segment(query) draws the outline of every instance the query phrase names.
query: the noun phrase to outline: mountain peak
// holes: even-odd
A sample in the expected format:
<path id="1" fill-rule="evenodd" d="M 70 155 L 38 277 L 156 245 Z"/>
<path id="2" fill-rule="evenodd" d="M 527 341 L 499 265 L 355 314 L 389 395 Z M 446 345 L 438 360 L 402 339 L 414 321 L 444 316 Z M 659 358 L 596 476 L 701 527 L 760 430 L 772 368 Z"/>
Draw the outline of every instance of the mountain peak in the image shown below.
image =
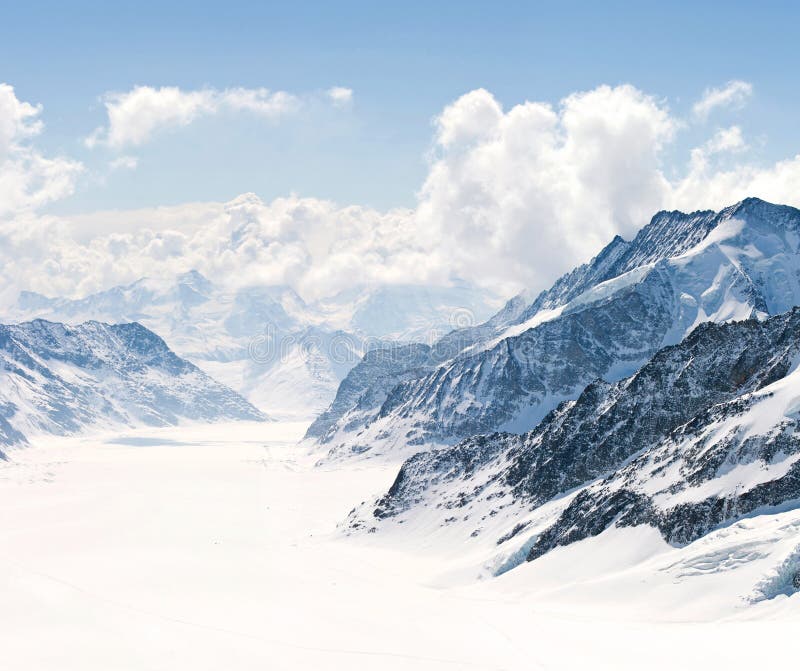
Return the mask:
<path id="1" fill-rule="evenodd" d="M 791 206 L 787 205 L 776 204 L 756 197 L 748 197 L 737 203 L 724 209 L 720 213 L 721 216 L 732 217 L 739 215 L 750 216 L 755 216 L 763 218 L 768 216 L 777 220 L 781 220 L 787 217 L 796 218 L 800 218 L 800 210 Z"/>
<path id="2" fill-rule="evenodd" d="M 211 283 L 201 272 L 196 269 L 190 269 L 189 271 L 182 273 L 177 276 L 178 283 L 192 283 L 196 282 L 203 283 Z"/>
<path id="3" fill-rule="evenodd" d="M 196 269 L 192 269 L 177 276 L 176 280 L 179 288 L 187 288 L 203 297 L 207 297 L 214 291 L 214 284 Z"/>
<path id="4" fill-rule="evenodd" d="M 588 383 L 599 376 L 611 383 L 642 365 L 662 346 L 678 343 L 703 321 L 727 322 L 782 313 L 800 301 L 800 281 L 796 277 L 798 250 L 795 236 L 782 233 L 800 231 L 800 210 L 751 198 L 721 211 L 660 212 L 628 243 L 617 235 L 592 261 L 567 273 L 523 310 L 514 300 L 490 322 L 473 331 L 480 346 L 454 350 L 449 360 L 435 369 L 423 367 L 400 387 L 389 392 L 393 402 L 382 409 L 381 424 L 368 439 L 375 445 L 410 447 L 425 441 L 453 442 L 470 434 L 498 430 L 527 431 L 560 401 L 575 398 Z M 343 424 L 338 438 L 344 454 L 356 423 Z M 724 225 L 738 216 L 736 225 Z M 368 441 L 359 433 L 359 444 Z"/>
<path id="5" fill-rule="evenodd" d="M 49 307 L 54 300 L 41 293 L 27 290 L 23 290 L 18 293 L 17 306 L 23 310 L 41 310 Z"/>

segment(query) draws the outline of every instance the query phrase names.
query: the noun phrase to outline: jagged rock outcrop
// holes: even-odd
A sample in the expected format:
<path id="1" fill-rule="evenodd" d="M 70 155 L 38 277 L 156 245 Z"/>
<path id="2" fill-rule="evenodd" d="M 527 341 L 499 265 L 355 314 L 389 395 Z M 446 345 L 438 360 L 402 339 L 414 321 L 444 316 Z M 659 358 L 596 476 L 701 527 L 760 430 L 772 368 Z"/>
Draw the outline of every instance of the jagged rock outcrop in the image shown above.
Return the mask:
<path id="1" fill-rule="evenodd" d="M 430 369 L 434 362 L 431 347 L 424 344 L 398 345 L 400 344 L 375 348 L 366 353 L 363 358 L 348 374 L 339 386 L 336 396 L 331 406 L 314 421 L 307 431 L 306 438 L 320 438 L 323 442 L 339 421 L 348 429 L 364 423 L 383 403 L 389 391 L 405 379 L 417 376 L 421 371 Z"/>
<path id="2" fill-rule="evenodd" d="M 396 520 L 408 521 L 423 510 L 438 511 L 441 525 L 454 518 L 471 527 L 505 509 L 510 527 L 499 543 L 526 530 L 525 516 L 562 497 L 565 509 L 535 532 L 526 558 L 533 559 L 556 547 L 596 535 L 613 525 L 628 526 L 647 524 L 658 528 L 669 543 L 684 544 L 748 514 L 800 504 L 800 307 L 764 321 L 754 319 L 724 324 L 702 323 L 682 343 L 664 348 L 635 374 L 613 384 L 598 380 L 586 388 L 576 400 L 563 403 L 535 429 L 523 435 L 504 433 L 469 438 L 452 447 L 417 454 L 405 462 L 388 493 L 354 510 L 347 522 L 349 529 L 376 528 Z"/>

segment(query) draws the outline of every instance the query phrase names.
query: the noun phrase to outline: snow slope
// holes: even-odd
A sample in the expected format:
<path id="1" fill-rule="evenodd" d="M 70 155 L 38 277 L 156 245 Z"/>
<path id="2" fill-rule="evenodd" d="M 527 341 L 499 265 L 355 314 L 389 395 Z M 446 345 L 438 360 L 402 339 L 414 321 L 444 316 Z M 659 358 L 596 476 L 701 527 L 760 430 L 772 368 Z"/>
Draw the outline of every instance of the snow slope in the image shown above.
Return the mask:
<path id="1" fill-rule="evenodd" d="M 418 453 L 405 462 L 387 492 L 354 508 L 344 526 L 345 533 L 448 538 L 447 546 L 464 553 L 486 552 L 481 562 L 494 574 L 503 574 L 526 560 L 537 560 L 558 549 L 612 530 L 647 527 L 659 531 L 664 541 L 679 548 L 758 515 L 771 515 L 800 508 L 800 307 L 761 322 L 754 319 L 720 325 L 704 323 L 680 344 L 664 348 L 632 376 L 613 384 L 599 380 L 588 386 L 576 400 L 563 403 L 534 430 L 522 435 L 503 433 L 472 437 L 452 447 Z M 800 554 L 786 564 L 779 582 L 761 591 L 791 593 L 800 588 Z"/>
<path id="2" fill-rule="evenodd" d="M 41 320 L 10 326 L 0 325 L 0 445 L 18 444 L 39 433 L 64 435 L 95 427 L 150 425 L 159 426 L 176 424 L 182 421 L 265 420 L 265 416 L 237 393 L 212 379 L 192 364 L 174 354 L 159 337 L 138 323 L 110 325 L 92 321 L 73 327 Z"/>
<path id="3" fill-rule="evenodd" d="M 18 671 L 140 671 L 145 668 L 178 671 L 337 669 L 434 670 L 703 669 L 783 668 L 791 663 L 800 607 L 798 595 L 752 600 L 754 588 L 774 578 L 799 541 L 800 518 L 796 511 L 746 520 L 682 548 L 670 548 L 657 533 L 644 528 L 617 530 L 568 546 L 492 580 L 477 580 L 472 557 L 418 552 L 414 540 L 394 544 L 378 537 L 344 538 L 334 529 L 353 499 L 387 486 L 393 473 L 377 461 L 343 469 L 314 468 L 294 444 L 306 427 L 279 423 L 139 430 L 104 437 L 47 439 L 15 454 L 15 462 L 0 465 L 0 640 L 4 667 Z"/>

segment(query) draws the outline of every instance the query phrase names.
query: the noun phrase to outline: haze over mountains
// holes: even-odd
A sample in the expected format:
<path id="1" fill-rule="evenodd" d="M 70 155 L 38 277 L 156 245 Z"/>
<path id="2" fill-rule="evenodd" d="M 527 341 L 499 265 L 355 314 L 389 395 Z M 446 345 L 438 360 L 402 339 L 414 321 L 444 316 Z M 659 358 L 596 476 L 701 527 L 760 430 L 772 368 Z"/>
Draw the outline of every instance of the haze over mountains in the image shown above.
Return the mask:
<path id="1" fill-rule="evenodd" d="M 255 286 L 234 291 L 225 290 L 195 270 L 170 279 L 144 279 L 79 299 L 48 297 L 32 292 L 22 292 L 9 317 L 19 321 L 41 318 L 75 324 L 94 319 L 110 323 L 138 321 L 163 337 L 176 352 L 201 367 L 208 374 L 240 392 L 265 412 L 276 418 L 309 418 L 322 411 L 333 399 L 339 383 L 369 348 L 384 342 L 432 341 L 464 320 L 478 322 L 490 314 L 497 301 L 491 294 L 458 281 L 449 287 L 394 286 L 388 287 L 361 287 L 309 305 L 288 286 Z"/>

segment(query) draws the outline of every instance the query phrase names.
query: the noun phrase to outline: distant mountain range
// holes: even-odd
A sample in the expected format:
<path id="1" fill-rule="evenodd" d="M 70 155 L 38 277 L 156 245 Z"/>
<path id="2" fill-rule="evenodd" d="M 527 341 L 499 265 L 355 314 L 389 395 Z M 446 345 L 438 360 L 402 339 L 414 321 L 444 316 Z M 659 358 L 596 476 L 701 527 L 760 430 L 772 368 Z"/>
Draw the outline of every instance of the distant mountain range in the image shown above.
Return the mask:
<path id="1" fill-rule="evenodd" d="M 497 301 L 491 294 L 461 282 L 445 287 L 398 286 L 394 287 L 363 287 L 308 305 L 290 287 L 250 287 L 229 293 L 194 270 L 174 278 L 164 280 L 146 279 L 78 299 L 52 298 L 31 292 L 23 292 L 8 318 L 16 322 L 39 318 L 74 324 L 93 319 L 111 323 L 138 321 L 163 337 L 176 352 L 240 393 L 271 416 L 297 419 L 318 415 L 333 399 L 338 385 L 366 351 L 385 342 L 432 341 L 459 325 L 462 319 L 480 321 L 490 314 Z"/>

